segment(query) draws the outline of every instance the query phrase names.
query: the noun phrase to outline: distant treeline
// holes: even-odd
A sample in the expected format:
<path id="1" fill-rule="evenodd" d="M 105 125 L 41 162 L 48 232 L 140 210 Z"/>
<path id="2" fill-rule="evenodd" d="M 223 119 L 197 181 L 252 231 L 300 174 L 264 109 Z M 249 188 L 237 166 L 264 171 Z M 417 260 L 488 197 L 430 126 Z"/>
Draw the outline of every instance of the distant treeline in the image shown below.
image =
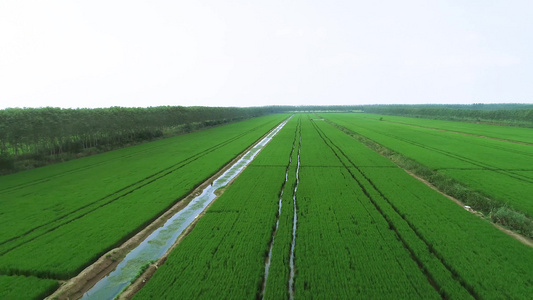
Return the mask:
<path id="1" fill-rule="evenodd" d="M 481 122 L 490 122 L 521 126 L 533 127 L 533 104 L 473 104 L 471 105 L 365 105 L 363 108 L 364 112 L 370 113 L 427 118 Z"/>
<path id="2" fill-rule="evenodd" d="M 230 107 L 188 107 L 172 106 L 141 108 L 129 108 L 119 107 L 88 109 L 65 109 L 48 107 L 42 108 L 11 108 L 0 110 L 0 175 L 109 150 L 161 137 L 190 132 L 195 130 L 273 113 L 327 111 L 362 112 L 441 119 L 508 123 L 507 124 L 533 127 L 533 104 L 475 104 L 473 105 L 360 105 L 338 106 L 334 105 L 314 106 L 273 106 L 242 108 Z"/>
<path id="3" fill-rule="evenodd" d="M 340 112 L 362 112 L 364 106 L 360 105 L 324 105 L 320 106 L 312 105 L 305 105 L 301 106 L 270 106 L 262 107 L 272 113 L 277 112 L 314 112 L 319 111 Z"/>
<path id="4" fill-rule="evenodd" d="M 96 153 L 106 151 L 157 138 L 189 132 L 207 127 L 228 123 L 273 113 L 305 111 L 358 110 L 361 106 L 276 106 L 241 108 L 231 107 L 194 107 L 164 106 L 162 107 L 136 108 L 117 107 L 89 109 L 65 109 L 48 107 L 42 108 L 11 108 L 0 110 L 0 174 L 4 174 Z"/>
<path id="5" fill-rule="evenodd" d="M 100 152 L 160 137 L 165 133 L 174 134 L 184 133 L 201 128 L 259 116 L 270 112 L 266 108 L 175 107 L 125 108 L 119 107 L 88 109 L 65 109 L 48 107 L 46 108 L 11 108 L 0 111 L 0 173 L 5 173 L 46 164 L 55 161 L 69 159 L 77 156 Z"/>

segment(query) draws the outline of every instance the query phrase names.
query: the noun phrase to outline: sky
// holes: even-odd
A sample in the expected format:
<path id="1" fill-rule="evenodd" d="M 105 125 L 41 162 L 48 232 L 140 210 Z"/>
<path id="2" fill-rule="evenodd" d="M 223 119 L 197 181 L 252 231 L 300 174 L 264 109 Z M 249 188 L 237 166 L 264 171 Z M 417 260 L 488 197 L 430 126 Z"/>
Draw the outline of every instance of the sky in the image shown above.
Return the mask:
<path id="1" fill-rule="evenodd" d="M 533 0 L 467 0 L 286 1 L 170 0 L 149 1 L 127 0 L 59 1 L 1 0 L 0 5 L 0 109 L 11 107 L 61 107 L 65 108 L 176 106 L 351 105 L 368 104 L 483 103 L 533 103 Z"/>

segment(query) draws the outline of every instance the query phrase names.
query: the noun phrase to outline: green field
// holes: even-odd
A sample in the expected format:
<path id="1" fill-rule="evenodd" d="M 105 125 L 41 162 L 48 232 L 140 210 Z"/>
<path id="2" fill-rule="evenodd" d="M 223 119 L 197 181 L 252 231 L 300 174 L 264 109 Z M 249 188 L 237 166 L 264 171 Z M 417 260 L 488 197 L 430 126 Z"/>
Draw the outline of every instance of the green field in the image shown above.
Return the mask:
<path id="1" fill-rule="evenodd" d="M 75 275 L 106 252 L 122 243 L 212 175 L 284 119 L 288 115 L 272 115 L 220 127 L 145 144 L 6 176 L 0 177 L 0 227 L 9 229 L 0 232 L 0 275 L 21 275 L 52 279 L 67 279 Z"/>
<path id="2" fill-rule="evenodd" d="M 421 164 L 448 176 L 489 197 L 533 216 L 533 202 L 531 196 L 533 192 L 533 146 L 529 144 L 520 144 L 512 141 L 526 141 L 531 142 L 533 135 L 533 129 L 453 122 L 433 121 L 397 117 L 383 116 L 384 121 L 380 121 L 380 116 L 361 114 L 322 114 L 325 118 L 354 132 L 370 139 Z M 456 130 L 461 127 L 462 132 L 473 134 L 483 134 L 483 137 L 462 134 L 457 132 L 442 131 L 434 128 Z M 487 138 L 485 136 L 493 136 L 506 141 Z M 425 123 L 425 127 L 414 126 Z M 387 122 L 388 118 L 395 122 Z M 493 131 L 488 133 L 491 126 Z"/>
<path id="3" fill-rule="evenodd" d="M 489 223 L 470 213 L 409 175 L 388 160 L 324 121 L 310 121 L 309 116 L 299 115 L 292 119 L 271 143 L 214 204 L 193 230 L 173 252 L 134 299 L 211 298 L 252 298 L 281 299 L 298 298 L 326 298 L 481 299 L 528 299 L 533 291 L 533 250 L 498 230 Z M 291 245 L 295 206 L 297 223 L 294 250 L 294 284 L 291 290 Z M 273 240 L 269 273 L 264 290 L 266 260 Z M 283 190 L 280 215 L 278 200 Z M 300 149 L 300 167 L 296 163 Z"/>
<path id="4" fill-rule="evenodd" d="M 293 118 L 217 201 L 211 207 L 194 228 L 194 234 L 188 235 L 158 270 L 153 279 L 154 284 L 146 285 L 136 297 L 147 297 L 155 299 L 172 298 L 174 294 L 184 298 L 234 298 L 239 299 L 254 298 L 261 293 L 266 254 L 275 224 L 278 201 L 283 184 L 294 138 L 294 131 L 297 120 Z M 291 184 L 284 185 L 289 189 Z M 170 284 L 178 281 L 181 284 Z M 288 208 L 287 204 L 282 208 Z"/>
<path id="5" fill-rule="evenodd" d="M 0 293 L 3 299 L 7 300 L 24 299 L 38 299 L 43 298 L 55 291 L 59 286 L 57 281 L 49 279 L 42 279 L 34 277 L 20 276 L 8 276 L 0 275 Z"/>
<path id="6" fill-rule="evenodd" d="M 491 134 L 489 125 L 420 120 L 359 114 L 322 113 L 323 120 L 314 115 L 296 114 L 256 158 L 209 208 L 142 289 L 135 295 L 135 299 L 190 299 L 237 298 L 292 299 L 296 298 L 403 299 L 529 299 L 533 293 L 533 249 L 499 230 L 489 222 L 471 213 L 410 175 L 386 157 L 379 154 L 336 126 L 342 126 L 511 205 L 529 212 L 533 207 L 530 198 L 533 154 L 525 134 L 518 132 L 504 141 L 503 135 L 514 128 L 497 128 Z M 49 294 L 58 286 L 58 280 L 70 278 L 99 257 L 137 232 L 288 116 L 272 115 L 7 176 L 0 177 L 0 224 L 7 229 L 0 233 L 0 292 L 8 298 L 39 298 Z"/>
<path id="7" fill-rule="evenodd" d="M 492 138 L 515 142 L 533 144 L 532 128 L 527 128 L 508 126 L 499 126 L 484 124 L 451 121 L 435 120 L 420 118 L 414 118 L 384 115 L 362 114 L 360 117 L 376 120 L 382 119 L 381 121 L 398 123 L 414 127 L 421 127 L 436 130 L 441 130 Z"/>

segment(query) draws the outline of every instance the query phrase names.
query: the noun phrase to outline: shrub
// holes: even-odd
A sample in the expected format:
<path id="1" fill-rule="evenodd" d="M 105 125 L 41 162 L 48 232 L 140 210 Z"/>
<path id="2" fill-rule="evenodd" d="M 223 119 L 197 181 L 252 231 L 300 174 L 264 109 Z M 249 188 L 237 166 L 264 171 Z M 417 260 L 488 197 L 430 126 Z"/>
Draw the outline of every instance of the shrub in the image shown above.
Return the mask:
<path id="1" fill-rule="evenodd" d="M 529 237 L 533 237 L 533 221 L 529 220 L 524 214 L 517 212 L 505 206 L 504 206 L 495 210 L 491 215 L 491 219 L 495 222 L 514 229 L 523 234 Z"/>
<path id="2" fill-rule="evenodd" d="M 13 170 L 15 161 L 13 156 L 7 154 L 3 154 L 1 155 L 0 156 L 0 170 Z"/>

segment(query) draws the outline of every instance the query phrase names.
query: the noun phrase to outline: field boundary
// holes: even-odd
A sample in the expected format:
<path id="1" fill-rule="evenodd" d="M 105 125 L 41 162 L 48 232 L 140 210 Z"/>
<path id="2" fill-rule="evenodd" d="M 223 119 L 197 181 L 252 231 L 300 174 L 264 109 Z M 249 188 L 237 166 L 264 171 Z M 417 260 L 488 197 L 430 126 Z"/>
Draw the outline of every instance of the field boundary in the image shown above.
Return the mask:
<path id="1" fill-rule="evenodd" d="M 374 151 L 387 158 L 399 167 L 406 171 L 417 179 L 422 179 L 434 186 L 437 191 L 447 196 L 457 200 L 464 205 L 470 206 L 474 210 L 484 215 L 486 219 L 498 226 L 512 230 L 513 236 L 521 241 L 533 239 L 533 222 L 532 218 L 523 212 L 512 208 L 502 201 L 497 200 L 472 189 L 469 187 L 435 170 L 433 170 L 382 145 L 345 127 L 328 120 L 325 120 L 330 124 Z M 506 215 L 501 215 L 495 214 L 499 211 L 505 211 Z M 525 219 L 524 223 L 519 223 L 514 220 Z"/>

